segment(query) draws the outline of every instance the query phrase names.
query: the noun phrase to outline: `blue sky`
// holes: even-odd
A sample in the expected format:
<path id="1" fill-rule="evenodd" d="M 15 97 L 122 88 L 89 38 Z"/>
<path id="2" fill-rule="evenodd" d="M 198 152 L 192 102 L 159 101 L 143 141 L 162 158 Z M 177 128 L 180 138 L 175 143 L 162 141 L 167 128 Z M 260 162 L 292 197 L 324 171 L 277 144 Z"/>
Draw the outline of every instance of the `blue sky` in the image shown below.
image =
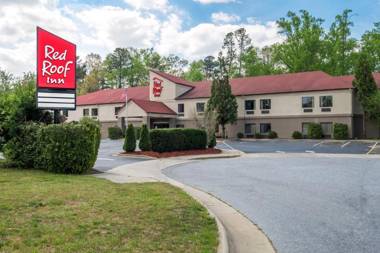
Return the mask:
<path id="1" fill-rule="evenodd" d="M 162 55 L 176 54 L 189 60 L 201 59 L 208 55 L 216 55 L 220 50 L 225 34 L 241 27 L 246 29 L 255 47 L 261 47 L 280 42 L 284 39 L 278 32 L 278 28 L 275 21 L 282 17 L 290 10 L 296 12 L 301 9 L 308 10 L 312 15 L 325 19 L 324 25 L 327 30 L 337 14 L 341 14 L 344 9 L 352 9 L 352 19 L 355 25 L 352 29 L 352 36 L 359 39 L 364 32 L 373 29 L 373 22 L 380 22 L 380 0 L 338 0 L 334 1 L 320 0 L 285 0 L 281 1 L 273 0 L 260 1 L 238 0 L 0 0 L 0 67 L 16 74 L 35 69 L 35 27 L 40 26 L 69 40 L 76 44 L 79 56 L 84 59 L 91 52 L 100 54 L 103 58 L 117 47 L 153 48 Z"/>

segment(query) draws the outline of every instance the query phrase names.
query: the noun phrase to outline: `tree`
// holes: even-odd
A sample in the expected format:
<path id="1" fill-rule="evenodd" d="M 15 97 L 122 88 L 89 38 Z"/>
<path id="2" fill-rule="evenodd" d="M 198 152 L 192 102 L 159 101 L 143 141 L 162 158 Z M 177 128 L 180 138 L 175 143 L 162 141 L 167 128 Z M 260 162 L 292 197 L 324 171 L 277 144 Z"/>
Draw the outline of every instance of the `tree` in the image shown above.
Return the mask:
<path id="1" fill-rule="evenodd" d="M 356 40 L 350 37 L 351 33 L 351 27 L 353 26 L 353 22 L 350 20 L 350 16 L 351 10 L 344 10 L 342 14 L 336 16 L 335 21 L 331 24 L 330 30 L 326 37 L 326 63 L 323 69 L 330 74 L 335 75 L 344 75 L 352 73 L 353 69 L 354 55 L 354 51 L 357 45 Z"/>
<path id="2" fill-rule="evenodd" d="M 302 10 L 300 12 L 300 16 L 293 12 L 288 12 L 287 18 L 280 18 L 277 22 L 280 29 L 280 34 L 285 35 L 285 40 L 282 44 L 277 44 L 274 48 L 275 59 L 286 67 L 289 72 L 296 72 L 318 70 L 321 68 L 323 58 L 321 53 L 323 49 L 324 42 L 323 44 L 324 31 L 322 27 L 323 19 L 312 17 L 309 12 Z"/>
<path id="3" fill-rule="evenodd" d="M 126 85 L 126 81 L 127 69 L 131 67 L 130 66 L 132 63 L 130 57 L 129 52 L 127 48 L 116 48 L 113 52 L 113 53 L 107 55 L 104 63 L 106 71 L 106 77 L 109 82 L 110 82 L 111 86 L 116 86 L 120 88 L 124 87 Z"/>
<path id="4" fill-rule="evenodd" d="M 132 124 L 129 124 L 127 129 L 125 138 L 123 147 L 124 151 L 130 152 L 134 152 L 136 148 L 136 141 L 135 130 Z"/>
<path id="5" fill-rule="evenodd" d="M 100 55 L 94 53 L 90 53 L 90 54 L 86 56 L 86 62 L 85 60 L 86 69 L 87 73 L 82 83 L 78 85 L 79 89 L 79 95 L 83 95 L 87 93 L 96 91 L 100 89 L 105 88 L 105 72 L 102 60 Z"/>
<path id="6" fill-rule="evenodd" d="M 249 49 L 251 44 L 251 40 L 248 34 L 247 33 L 245 28 L 240 28 L 234 32 L 235 40 L 236 38 L 237 50 L 237 59 L 238 63 L 237 70 L 237 76 L 240 77 L 242 76 L 242 67 L 243 57 L 246 53 L 248 49 Z"/>
<path id="7" fill-rule="evenodd" d="M 225 57 L 226 66 L 225 66 L 229 75 L 232 76 L 232 75 L 235 70 L 236 60 L 237 55 L 235 45 L 234 33 L 232 32 L 228 33 L 227 33 L 224 39 L 222 48 L 224 51 L 226 56 Z"/>
<path id="8" fill-rule="evenodd" d="M 139 148 L 143 151 L 150 151 L 152 147 L 151 146 L 150 134 L 146 124 L 143 124 L 142 127 L 140 140 L 139 144 Z"/>
<path id="9" fill-rule="evenodd" d="M 357 97 L 363 109 L 363 134 L 366 138 L 366 128 L 365 121 L 369 118 L 376 118 L 379 113 L 377 110 L 380 106 L 376 103 L 380 100 L 378 99 L 379 93 L 375 80 L 372 73 L 373 69 L 368 59 L 368 55 L 364 52 L 359 53 L 357 64 L 354 71 L 355 77 L 353 81 L 353 85 L 355 88 Z"/>
<path id="10" fill-rule="evenodd" d="M 368 56 L 373 67 L 376 72 L 380 72 L 380 22 L 378 22 L 374 24 L 374 28 L 370 31 L 365 32 L 361 40 L 362 45 L 362 49 Z"/>
<path id="11" fill-rule="evenodd" d="M 261 50 L 257 48 L 251 47 L 246 51 L 242 58 L 242 66 L 244 70 L 245 76 L 256 76 L 273 74 L 282 73 L 282 71 L 280 68 L 276 67 L 272 57 L 271 51 L 272 51 L 270 47 L 265 47 Z"/>
<path id="12" fill-rule="evenodd" d="M 210 79 L 212 78 L 214 71 L 217 66 L 217 63 L 214 56 L 206 56 L 203 61 L 204 71 L 205 74 L 205 78 L 209 80 Z"/>
<path id="13" fill-rule="evenodd" d="M 235 123 L 237 119 L 237 111 L 238 105 L 235 96 L 232 94 L 225 62 L 224 57 L 219 57 L 220 65 L 220 72 L 218 76 L 216 76 L 212 83 L 211 92 L 211 96 L 209 100 L 208 99 L 207 110 L 215 111 L 216 115 L 216 122 L 222 126 L 222 137 L 225 138 L 225 125 Z"/>
<path id="14" fill-rule="evenodd" d="M 190 65 L 190 69 L 185 73 L 184 78 L 189 81 L 195 82 L 196 81 L 202 81 L 204 78 L 205 77 L 203 72 L 204 66 L 202 59 L 197 61 L 193 61 Z"/>
<path id="15" fill-rule="evenodd" d="M 80 85 L 83 81 L 86 75 L 86 64 L 82 62 L 79 56 L 77 56 L 76 61 L 76 83 Z"/>
<path id="16" fill-rule="evenodd" d="M 8 90 L 12 88 L 12 84 L 14 81 L 14 76 L 10 73 L 4 70 L 0 69 L 0 92 L 3 92 Z"/>

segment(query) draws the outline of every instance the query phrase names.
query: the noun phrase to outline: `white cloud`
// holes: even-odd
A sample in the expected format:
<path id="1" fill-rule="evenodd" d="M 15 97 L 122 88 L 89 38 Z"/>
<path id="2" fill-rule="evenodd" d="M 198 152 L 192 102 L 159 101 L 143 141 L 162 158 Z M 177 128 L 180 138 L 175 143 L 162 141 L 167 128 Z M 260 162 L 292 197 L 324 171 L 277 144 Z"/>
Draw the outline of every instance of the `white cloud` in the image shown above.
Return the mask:
<path id="1" fill-rule="evenodd" d="M 189 28 L 185 28 L 183 14 L 178 10 L 167 4 L 166 0 L 160 2 L 168 7 L 165 15 L 139 7 L 136 3 L 133 7 L 101 6 L 82 5 L 78 7 L 58 5 L 57 0 L 29 0 L 25 1 L 17 0 L 3 0 L 7 3 L 0 5 L 0 53 L 0 68 L 5 69 L 15 74 L 20 74 L 27 71 L 35 71 L 36 53 L 35 29 L 37 25 L 50 31 L 76 44 L 79 56 L 83 58 L 90 52 L 98 53 L 103 56 L 111 52 L 117 47 L 134 47 L 143 48 L 152 47 L 162 55 L 175 54 L 191 60 L 202 58 L 208 55 L 216 55 L 221 47 L 225 34 L 241 27 L 245 27 L 255 45 L 260 47 L 277 42 L 282 39 L 277 33 L 278 29 L 274 21 L 265 24 L 244 22 L 236 20 L 237 24 L 228 24 L 227 20 L 216 23 L 201 23 Z"/>
<path id="2" fill-rule="evenodd" d="M 236 15 L 232 14 L 230 14 L 223 12 L 214 12 L 216 13 L 212 13 L 211 18 L 214 23 L 234 23 L 238 21 L 240 21 L 240 17 Z"/>
<path id="3" fill-rule="evenodd" d="M 222 3 L 227 3 L 236 2 L 236 0 L 194 0 L 192 1 L 198 2 L 202 4 L 207 4 Z"/>
<path id="4" fill-rule="evenodd" d="M 125 2 L 134 8 L 138 10 L 158 10 L 164 12 L 166 12 L 170 7 L 168 0 L 124 0 L 124 2 Z"/>

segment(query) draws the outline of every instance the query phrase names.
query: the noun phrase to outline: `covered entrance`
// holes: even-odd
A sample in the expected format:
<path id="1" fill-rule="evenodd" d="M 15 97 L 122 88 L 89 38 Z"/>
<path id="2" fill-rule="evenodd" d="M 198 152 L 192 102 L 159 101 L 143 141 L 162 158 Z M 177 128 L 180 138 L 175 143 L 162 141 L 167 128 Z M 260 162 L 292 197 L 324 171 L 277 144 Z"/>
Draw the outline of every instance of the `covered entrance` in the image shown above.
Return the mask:
<path id="1" fill-rule="evenodd" d="M 171 118 L 166 118 L 159 117 L 161 118 L 155 117 L 149 117 L 149 123 L 150 129 L 155 129 L 170 128 L 175 126 L 175 119 L 170 117 Z"/>

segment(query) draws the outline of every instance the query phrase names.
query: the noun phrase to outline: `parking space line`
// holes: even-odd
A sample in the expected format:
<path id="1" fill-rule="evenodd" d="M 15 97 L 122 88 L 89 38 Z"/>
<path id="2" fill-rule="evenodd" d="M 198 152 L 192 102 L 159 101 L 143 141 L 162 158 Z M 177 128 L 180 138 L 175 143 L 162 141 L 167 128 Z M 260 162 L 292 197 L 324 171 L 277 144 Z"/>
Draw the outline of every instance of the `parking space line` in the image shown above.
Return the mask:
<path id="1" fill-rule="evenodd" d="M 378 143 L 379 142 L 375 142 L 375 143 L 367 153 L 367 154 L 371 154 L 371 153 L 376 147 Z"/>
<path id="2" fill-rule="evenodd" d="M 315 153 L 315 151 L 309 150 L 305 150 L 306 153 Z"/>
<path id="3" fill-rule="evenodd" d="M 351 143 L 351 141 L 349 141 L 341 145 L 341 148 L 343 148 Z"/>
<path id="4" fill-rule="evenodd" d="M 276 153 L 286 153 L 283 151 L 276 151 Z"/>
<path id="5" fill-rule="evenodd" d="M 321 141 L 321 142 L 314 144 L 313 147 L 316 147 L 324 143 L 326 141 Z"/>
<path id="6" fill-rule="evenodd" d="M 224 146 L 225 145 L 232 150 L 237 150 L 231 146 L 224 141 L 223 142 Z"/>
<path id="7" fill-rule="evenodd" d="M 108 161 L 112 161 L 115 159 L 105 158 L 97 158 L 97 160 L 103 160 Z"/>

